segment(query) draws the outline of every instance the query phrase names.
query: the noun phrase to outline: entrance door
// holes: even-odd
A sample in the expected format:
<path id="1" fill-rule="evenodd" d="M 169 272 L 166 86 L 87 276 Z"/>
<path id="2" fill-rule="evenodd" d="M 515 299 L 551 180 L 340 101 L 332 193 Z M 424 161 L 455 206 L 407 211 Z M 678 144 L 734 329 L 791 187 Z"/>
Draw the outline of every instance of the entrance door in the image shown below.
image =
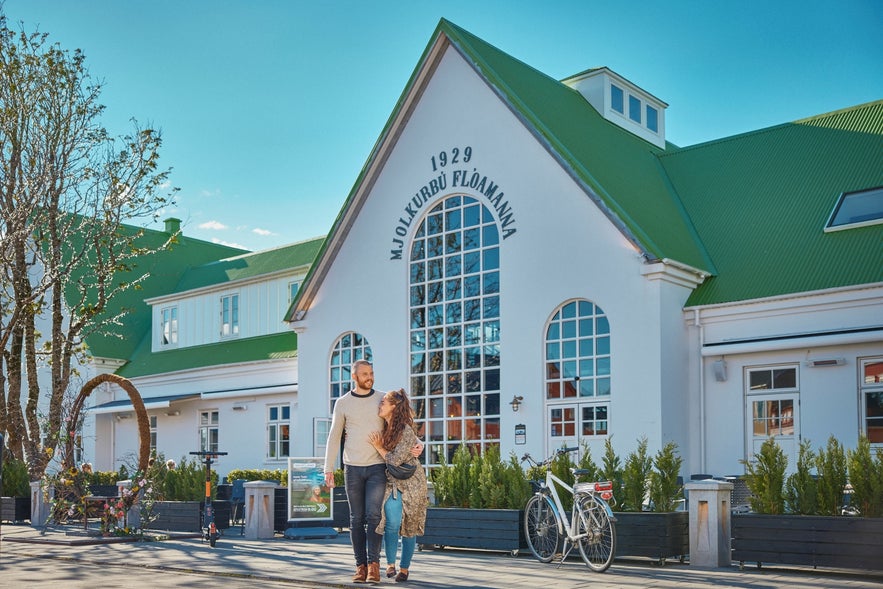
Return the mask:
<path id="1" fill-rule="evenodd" d="M 772 435 L 788 459 L 788 470 L 793 471 L 796 465 L 800 440 L 799 421 L 799 395 L 795 393 L 770 395 L 752 395 L 748 397 L 748 405 L 746 413 L 748 421 L 746 438 L 749 442 L 746 459 L 751 460 L 760 451 L 760 447 Z"/>
<path id="2" fill-rule="evenodd" d="M 608 432 L 608 403 L 588 402 L 567 404 L 555 404 L 547 407 L 547 446 L 546 451 L 549 455 L 563 446 L 572 447 L 579 447 L 582 442 L 591 442 L 605 439 Z M 596 455 L 597 448 L 592 448 L 593 455 Z"/>

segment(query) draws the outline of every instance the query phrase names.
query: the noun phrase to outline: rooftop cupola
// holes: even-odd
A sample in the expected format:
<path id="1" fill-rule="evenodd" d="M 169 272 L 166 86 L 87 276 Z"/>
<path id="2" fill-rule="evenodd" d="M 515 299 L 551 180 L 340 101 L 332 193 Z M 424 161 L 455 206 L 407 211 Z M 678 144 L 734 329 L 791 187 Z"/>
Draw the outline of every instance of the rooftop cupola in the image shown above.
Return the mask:
<path id="1" fill-rule="evenodd" d="M 563 80 L 564 84 L 578 91 L 604 118 L 638 136 L 661 148 L 665 149 L 665 110 L 668 104 L 650 94 L 606 67 L 587 70 Z"/>
<path id="2" fill-rule="evenodd" d="M 165 232 L 171 235 L 178 234 L 181 230 L 181 220 L 176 218 L 171 217 L 164 220 L 165 228 Z"/>

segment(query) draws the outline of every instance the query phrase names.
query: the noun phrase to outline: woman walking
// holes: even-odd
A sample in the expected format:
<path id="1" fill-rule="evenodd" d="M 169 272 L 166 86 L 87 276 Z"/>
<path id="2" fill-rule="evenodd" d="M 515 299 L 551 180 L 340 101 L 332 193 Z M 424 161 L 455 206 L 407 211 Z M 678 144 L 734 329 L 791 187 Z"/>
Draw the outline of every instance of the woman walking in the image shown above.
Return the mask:
<path id="1" fill-rule="evenodd" d="M 423 468 L 411 454 L 411 449 L 418 441 L 412 407 L 404 389 L 385 393 L 378 414 L 384 421 L 382 432 L 373 432 L 369 437 L 370 442 L 389 465 L 395 466 L 405 464 L 416 465 L 415 473 L 407 479 L 397 479 L 387 472 L 387 482 L 382 519 L 376 531 L 383 534 L 387 566 L 386 575 L 398 582 L 404 582 L 408 580 L 411 561 L 416 547 L 416 536 L 423 535 L 428 503 L 427 484 Z M 402 552 L 398 572 L 395 565 L 398 536 L 402 536 Z"/>

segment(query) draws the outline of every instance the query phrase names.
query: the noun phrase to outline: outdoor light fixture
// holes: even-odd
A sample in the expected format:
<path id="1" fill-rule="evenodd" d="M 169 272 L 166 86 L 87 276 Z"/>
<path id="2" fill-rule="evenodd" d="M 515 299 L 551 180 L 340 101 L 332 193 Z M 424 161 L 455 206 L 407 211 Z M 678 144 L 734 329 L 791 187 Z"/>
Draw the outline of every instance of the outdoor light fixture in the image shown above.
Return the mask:
<path id="1" fill-rule="evenodd" d="M 178 410 L 169 410 L 171 411 L 167 411 L 166 414 L 168 416 L 178 416 L 180 415 L 180 411 Z"/>
<path id="2" fill-rule="evenodd" d="M 512 400 L 509 404 L 511 405 L 514 412 L 518 412 L 520 405 L 523 400 L 523 396 L 513 396 Z"/>

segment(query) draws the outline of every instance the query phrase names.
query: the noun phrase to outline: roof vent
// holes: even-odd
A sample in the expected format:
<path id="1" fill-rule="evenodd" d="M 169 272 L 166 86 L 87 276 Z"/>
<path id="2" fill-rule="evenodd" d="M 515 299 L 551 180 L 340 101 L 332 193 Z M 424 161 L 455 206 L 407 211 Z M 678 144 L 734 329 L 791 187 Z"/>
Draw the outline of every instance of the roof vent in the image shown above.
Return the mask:
<path id="1" fill-rule="evenodd" d="M 165 226 L 165 232 L 171 235 L 175 234 L 180 233 L 181 229 L 181 220 L 176 218 L 169 218 L 164 220 Z"/>

